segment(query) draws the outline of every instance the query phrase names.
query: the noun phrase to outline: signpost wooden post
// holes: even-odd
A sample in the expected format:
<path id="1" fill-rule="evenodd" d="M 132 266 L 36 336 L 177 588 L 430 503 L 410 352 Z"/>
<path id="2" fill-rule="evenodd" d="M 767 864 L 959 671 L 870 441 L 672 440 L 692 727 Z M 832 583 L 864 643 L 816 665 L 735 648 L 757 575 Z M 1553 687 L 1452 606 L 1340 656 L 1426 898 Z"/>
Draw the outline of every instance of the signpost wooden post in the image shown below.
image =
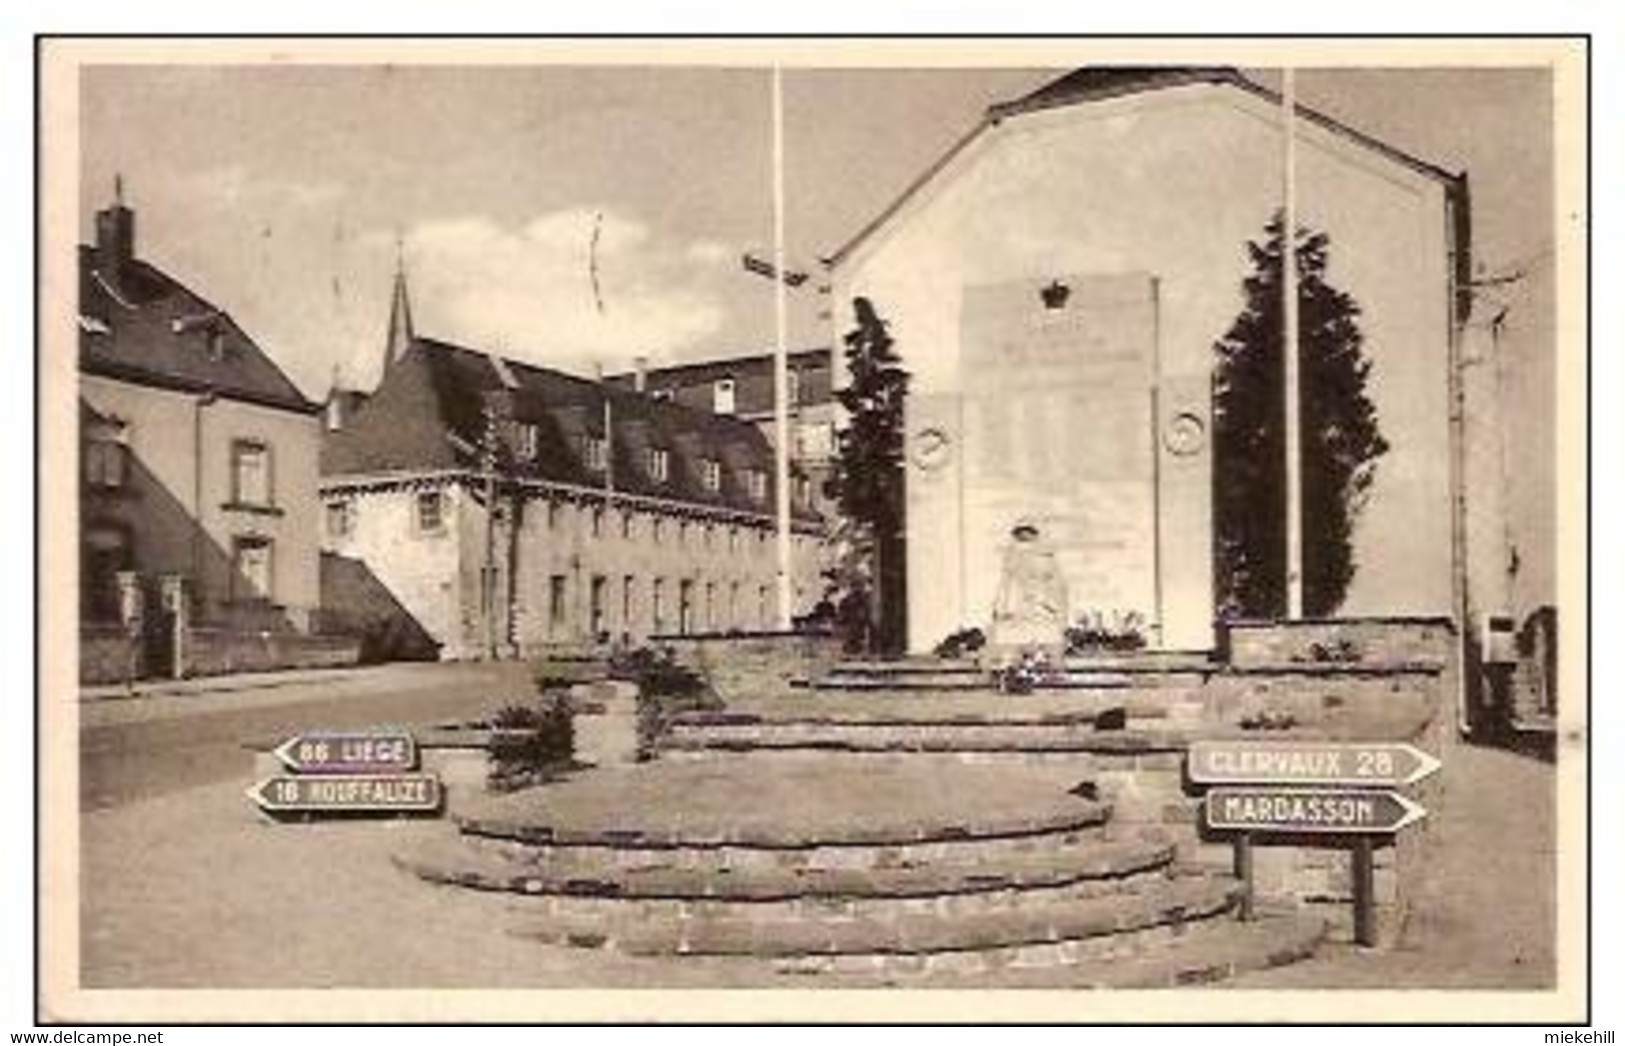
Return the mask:
<path id="1" fill-rule="evenodd" d="M 1193 743 L 1189 752 L 1188 772 L 1193 783 L 1213 785 L 1204 799 L 1204 818 L 1209 829 L 1232 832 L 1234 870 L 1244 886 L 1237 913 L 1243 921 L 1253 916 L 1253 847 L 1256 833 L 1342 834 L 1352 836 L 1351 869 L 1355 941 L 1364 947 L 1376 944 L 1374 849 L 1378 837 L 1390 836 L 1427 815 L 1424 808 L 1392 789 L 1417 782 L 1439 769 L 1440 761 L 1406 743 L 1363 743 L 1214 741 Z"/>

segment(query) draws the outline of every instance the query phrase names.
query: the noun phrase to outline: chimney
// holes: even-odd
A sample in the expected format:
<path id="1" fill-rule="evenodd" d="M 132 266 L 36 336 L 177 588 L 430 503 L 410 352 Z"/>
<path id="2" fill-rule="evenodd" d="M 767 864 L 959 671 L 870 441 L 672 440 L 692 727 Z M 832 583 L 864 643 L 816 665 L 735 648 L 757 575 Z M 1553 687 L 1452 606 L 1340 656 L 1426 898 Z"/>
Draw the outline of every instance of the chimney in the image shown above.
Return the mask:
<path id="1" fill-rule="evenodd" d="M 111 206 L 96 213 L 95 265 L 102 278 L 115 288 L 119 287 L 123 275 L 134 255 L 135 220 L 133 211 L 124 205 L 122 180 L 121 176 L 115 178 L 115 199 Z"/>
<path id="2" fill-rule="evenodd" d="M 638 355 L 633 358 L 634 370 L 634 392 L 643 393 L 647 391 L 647 379 L 648 357 L 644 355 Z"/>

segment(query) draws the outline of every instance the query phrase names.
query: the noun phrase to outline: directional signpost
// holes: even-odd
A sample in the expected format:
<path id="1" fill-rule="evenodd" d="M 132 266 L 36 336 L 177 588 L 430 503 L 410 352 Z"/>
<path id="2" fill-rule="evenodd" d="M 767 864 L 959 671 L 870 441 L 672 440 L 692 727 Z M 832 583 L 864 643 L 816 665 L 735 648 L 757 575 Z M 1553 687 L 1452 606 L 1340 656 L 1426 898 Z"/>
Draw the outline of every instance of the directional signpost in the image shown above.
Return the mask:
<path id="1" fill-rule="evenodd" d="M 1191 781 L 1204 784 L 1231 784 L 1346 785 L 1364 787 L 1398 787 L 1416 783 L 1440 768 L 1440 761 L 1409 744 L 1384 742 L 1352 743 L 1218 741 L 1192 743 L 1188 757 Z"/>
<path id="2" fill-rule="evenodd" d="M 407 814 L 439 811 L 443 799 L 441 783 L 436 775 L 416 772 L 419 752 L 411 735 L 401 731 L 326 731 L 296 735 L 276 747 L 272 752 L 290 772 L 259 781 L 246 792 L 251 801 L 273 817 L 294 814 Z"/>
<path id="3" fill-rule="evenodd" d="M 274 776 L 258 783 L 248 794 L 263 809 L 271 813 L 404 812 L 430 812 L 438 809 L 441 802 L 440 782 L 434 775 L 413 773 L 392 775 L 352 775 Z"/>
<path id="4" fill-rule="evenodd" d="M 1209 790 L 1206 799 L 1207 824 L 1212 828 L 1222 830 L 1332 833 L 1393 833 L 1425 816 L 1426 811 L 1418 804 L 1393 791 L 1298 789 L 1272 787 L 1226 787 Z"/>
<path id="5" fill-rule="evenodd" d="M 1426 809 L 1392 789 L 1414 784 L 1440 769 L 1440 761 L 1408 744 L 1387 742 L 1292 742 L 1228 740 L 1192 743 L 1187 766 L 1192 783 L 1212 785 L 1204 801 L 1205 822 L 1210 829 L 1234 832 L 1234 869 L 1244 885 L 1241 915 L 1250 919 L 1252 904 L 1252 843 L 1255 832 L 1352 835 L 1355 941 L 1368 946 L 1375 943 L 1374 876 L 1374 839 L 1391 835 L 1426 816 Z"/>
<path id="6" fill-rule="evenodd" d="M 335 774 L 390 773 L 411 771 L 417 767 L 417 751 L 413 738 L 405 732 L 324 732 L 293 736 L 276 748 L 273 753 L 288 769 L 296 773 Z"/>

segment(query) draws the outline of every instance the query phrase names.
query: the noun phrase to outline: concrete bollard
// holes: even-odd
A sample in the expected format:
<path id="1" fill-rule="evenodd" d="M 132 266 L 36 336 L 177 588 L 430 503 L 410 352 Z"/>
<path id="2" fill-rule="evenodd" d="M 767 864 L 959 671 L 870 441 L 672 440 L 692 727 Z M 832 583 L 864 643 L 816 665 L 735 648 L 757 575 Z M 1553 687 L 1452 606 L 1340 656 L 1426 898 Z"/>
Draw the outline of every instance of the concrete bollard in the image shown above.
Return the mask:
<path id="1" fill-rule="evenodd" d="M 601 767 L 632 764 L 639 761 L 638 691 L 635 684 L 623 681 L 606 680 L 573 685 L 570 691 L 573 715 L 575 757 L 578 761 Z"/>

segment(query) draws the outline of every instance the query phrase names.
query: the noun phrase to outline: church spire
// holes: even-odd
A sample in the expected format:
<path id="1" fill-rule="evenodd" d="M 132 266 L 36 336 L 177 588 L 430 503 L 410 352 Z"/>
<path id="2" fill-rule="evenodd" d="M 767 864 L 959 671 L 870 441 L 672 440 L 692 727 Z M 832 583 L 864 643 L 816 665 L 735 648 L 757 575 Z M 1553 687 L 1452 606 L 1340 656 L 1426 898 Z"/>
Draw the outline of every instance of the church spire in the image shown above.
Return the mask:
<path id="1" fill-rule="evenodd" d="M 386 349 L 385 368 L 402 358 L 411 346 L 415 337 L 412 322 L 402 244 L 397 238 L 397 263 L 393 291 L 393 296 Z"/>

